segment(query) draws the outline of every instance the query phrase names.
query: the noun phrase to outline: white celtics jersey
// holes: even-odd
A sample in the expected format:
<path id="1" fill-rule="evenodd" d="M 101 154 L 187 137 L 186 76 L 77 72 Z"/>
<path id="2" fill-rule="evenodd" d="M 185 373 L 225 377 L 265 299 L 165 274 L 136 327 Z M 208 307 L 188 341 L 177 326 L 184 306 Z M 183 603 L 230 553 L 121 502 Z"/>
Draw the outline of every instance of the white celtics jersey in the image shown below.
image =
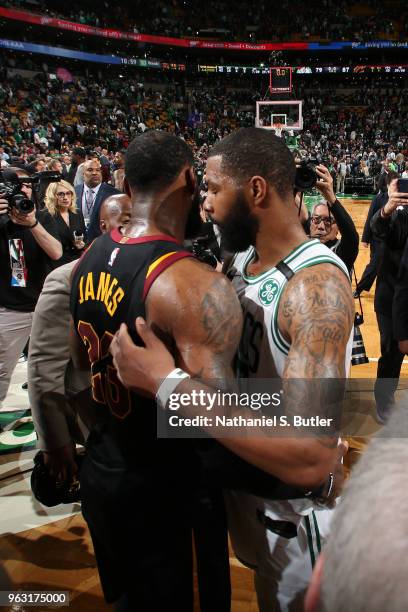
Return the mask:
<path id="1" fill-rule="evenodd" d="M 278 328 L 278 315 L 280 300 L 285 286 L 288 281 L 285 275 L 275 267 L 257 276 L 246 276 L 247 266 L 254 260 L 256 250 L 252 247 L 245 252 L 237 254 L 228 274 L 232 281 L 240 301 L 243 310 L 244 324 L 242 337 L 238 353 L 237 378 L 273 378 L 282 376 L 286 359 L 290 348 L 289 344 L 283 337 Z M 340 268 L 349 280 L 348 270 L 340 258 L 318 240 L 308 240 L 301 244 L 282 260 L 294 274 L 304 268 L 323 263 L 330 263 Z M 348 374 L 351 356 L 353 334 L 351 334 L 346 353 L 346 377 Z"/>

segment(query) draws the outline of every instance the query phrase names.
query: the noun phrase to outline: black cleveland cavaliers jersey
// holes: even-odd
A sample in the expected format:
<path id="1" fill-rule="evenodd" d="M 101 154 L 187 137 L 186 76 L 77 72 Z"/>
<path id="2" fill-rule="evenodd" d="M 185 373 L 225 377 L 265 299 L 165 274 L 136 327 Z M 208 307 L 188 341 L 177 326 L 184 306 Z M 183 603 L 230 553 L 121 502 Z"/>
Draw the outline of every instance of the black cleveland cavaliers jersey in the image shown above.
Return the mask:
<path id="1" fill-rule="evenodd" d="M 163 235 L 129 238 L 123 236 L 117 229 L 96 239 L 80 261 L 73 274 L 71 296 L 71 310 L 76 330 L 87 349 L 91 366 L 93 403 L 104 424 L 103 430 L 124 461 L 150 462 L 158 460 L 157 450 L 166 446 L 167 440 L 156 441 L 156 410 L 154 401 L 142 397 L 126 389 L 119 380 L 109 351 L 110 344 L 121 323 L 125 322 L 135 343 L 141 345 L 135 330 L 135 320 L 137 316 L 145 316 L 145 300 L 149 290 L 156 278 L 174 262 L 191 255 L 172 237 Z M 111 456 L 115 452 L 110 448 Z"/>

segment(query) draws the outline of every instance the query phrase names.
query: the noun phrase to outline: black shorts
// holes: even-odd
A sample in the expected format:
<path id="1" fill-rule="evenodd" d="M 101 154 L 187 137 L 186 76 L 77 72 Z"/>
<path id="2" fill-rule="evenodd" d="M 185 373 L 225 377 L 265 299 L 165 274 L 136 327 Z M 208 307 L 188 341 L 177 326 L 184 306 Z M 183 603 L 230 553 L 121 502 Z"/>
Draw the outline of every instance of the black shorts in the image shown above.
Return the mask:
<path id="1" fill-rule="evenodd" d="M 100 578 L 106 601 L 112 603 L 124 597 L 130 608 L 142 612 L 157 609 L 173 609 L 182 612 L 191 612 L 193 606 L 192 563 L 192 509 L 193 499 L 189 489 L 175 481 L 164 480 L 158 473 L 146 474 L 146 470 L 138 471 L 135 466 L 127 467 L 117 465 L 108 467 L 95 461 L 90 452 L 83 463 L 80 475 L 83 513 L 92 537 Z"/>

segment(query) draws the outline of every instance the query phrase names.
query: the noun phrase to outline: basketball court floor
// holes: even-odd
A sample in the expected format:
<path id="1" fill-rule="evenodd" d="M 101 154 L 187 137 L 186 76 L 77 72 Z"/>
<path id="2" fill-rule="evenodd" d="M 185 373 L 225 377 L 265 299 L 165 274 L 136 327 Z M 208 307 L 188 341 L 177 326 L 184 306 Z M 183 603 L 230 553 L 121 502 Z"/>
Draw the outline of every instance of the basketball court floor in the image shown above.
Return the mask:
<path id="1" fill-rule="evenodd" d="M 70 609 L 76 612 L 90 612 L 110 610 L 103 600 L 91 542 L 85 523 L 81 517 L 79 505 L 50 508 L 45 508 L 33 499 L 29 486 L 35 440 L 30 419 L 27 392 L 20 388 L 26 380 L 26 363 L 19 363 L 14 374 L 10 391 L 0 416 L 5 431 L 0 434 L 0 563 L 6 571 L 13 589 L 26 590 L 60 590 L 70 591 Z M 365 434 L 377 432 L 378 426 L 373 418 L 374 408 L 372 390 L 379 354 L 379 337 L 373 307 L 373 288 L 369 294 L 363 294 L 363 305 L 365 322 L 361 328 L 367 353 L 370 360 L 368 364 L 353 367 L 351 372 L 352 378 L 367 379 L 361 382 L 363 388 L 360 396 L 361 416 L 357 410 L 355 431 L 358 435 L 361 420 L 361 435 L 351 441 L 357 456 L 367 442 Z M 256 612 L 257 608 L 251 573 L 238 562 L 231 551 L 230 558 L 233 593 L 232 612 Z M 370 201 L 345 200 L 344 204 L 352 216 L 361 235 Z M 369 259 L 369 250 L 361 247 L 356 266 L 358 279 Z M 408 385 L 408 362 L 408 356 L 403 365 L 400 388 Z"/>

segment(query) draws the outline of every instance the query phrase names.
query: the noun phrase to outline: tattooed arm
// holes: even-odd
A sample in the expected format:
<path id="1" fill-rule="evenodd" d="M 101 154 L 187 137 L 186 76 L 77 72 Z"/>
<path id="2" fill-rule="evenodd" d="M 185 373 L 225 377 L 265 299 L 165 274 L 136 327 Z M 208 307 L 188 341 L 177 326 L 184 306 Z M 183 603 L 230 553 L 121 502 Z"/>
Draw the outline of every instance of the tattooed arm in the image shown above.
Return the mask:
<path id="1" fill-rule="evenodd" d="M 189 282 L 183 273 L 176 286 L 172 285 L 174 277 L 163 275 L 161 286 L 155 284 L 155 293 L 149 296 L 148 315 L 153 328 L 157 321 L 166 335 L 175 334 L 179 356 L 178 364 L 198 378 L 182 381 L 177 387 L 177 393 L 190 394 L 202 391 L 214 394 L 214 390 L 197 377 L 220 379 L 231 375 L 230 363 L 241 334 L 241 320 L 239 304 L 230 284 L 221 277 L 208 276 L 204 281 L 196 267 L 197 280 L 191 275 L 192 269 L 188 267 Z M 252 430 L 252 436 L 246 436 L 241 427 L 240 437 L 231 437 L 231 432 L 219 427 L 207 429 L 208 433 L 218 438 L 221 443 L 244 459 L 289 484 L 307 489 L 316 488 L 325 482 L 336 460 L 336 449 L 321 444 L 313 438 L 290 437 L 267 437 L 264 430 Z M 147 348 L 135 347 L 123 326 L 113 342 L 111 349 L 120 376 L 126 385 L 155 394 L 161 381 L 174 369 L 174 359 L 150 328 L 139 320 L 136 327 Z M 211 417 L 225 416 L 225 407 L 215 402 L 211 411 Z M 179 411 L 186 416 L 196 416 L 197 408 L 182 406 Z M 234 405 L 227 416 L 232 417 L 242 415 L 242 410 Z M 177 292 L 182 291 L 180 298 L 171 303 L 173 293 L 177 287 Z M 334 266 L 329 266 L 330 272 L 342 283 Z M 295 332 L 296 319 L 294 315 L 291 333 Z M 331 296 L 334 288 L 331 284 L 327 295 Z M 181 273 L 182 261 L 175 264 Z M 283 326 L 288 338 L 292 338 L 289 331 Z M 299 277 L 301 281 L 306 274 L 300 272 Z M 352 308 L 351 293 L 348 307 Z M 320 299 L 327 299 L 323 292 Z M 287 292 L 285 299 L 291 295 Z"/>
<path id="2" fill-rule="evenodd" d="M 157 279 L 149 292 L 146 304 L 147 318 L 152 327 L 172 349 L 177 366 L 192 375 L 208 381 L 212 379 L 227 386 L 233 380 L 232 363 L 241 336 L 242 320 L 241 308 L 237 297 L 229 281 L 222 275 L 213 271 L 210 267 L 192 259 L 183 259 L 172 266 Z"/>
<path id="3" fill-rule="evenodd" d="M 325 480 L 329 472 L 334 472 L 339 453 L 337 448 L 342 402 L 344 395 L 346 372 L 346 351 L 354 320 L 354 304 L 349 280 L 341 270 L 332 264 L 320 264 L 300 271 L 288 282 L 283 293 L 278 314 L 278 328 L 290 345 L 282 380 L 284 414 L 290 424 L 294 422 L 293 417 L 332 419 L 332 427 L 316 427 L 311 424 L 288 430 L 291 437 L 219 440 L 248 461 L 277 476 L 284 482 L 297 486 L 314 488 Z M 179 385 L 187 388 L 190 381 Z"/>
<path id="4" fill-rule="evenodd" d="M 354 308 L 350 283 L 343 272 L 332 264 L 322 264 L 301 270 L 286 286 L 281 302 L 278 318 L 279 329 L 285 338 L 291 345 L 284 372 L 284 378 L 342 378 L 346 377 L 345 364 L 345 354 L 354 319 Z"/>
<path id="5" fill-rule="evenodd" d="M 301 415 L 305 417 L 318 416 L 322 418 L 333 418 L 333 437 L 324 437 L 318 428 L 303 429 L 301 433 L 309 432 L 313 437 L 309 441 L 319 453 L 318 445 L 327 449 L 337 448 L 337 436 L 334 432 L 339 429 L 341 422 L 341 410 L 346 378 L 346 351 L 354 320 L 354 307 L 349 280 L 341 270 L 330 264 L 324 264 L 301 270 L 292 281 L 287 284 L 281 302 L 278 318 L 279 329 L 290 345 L 283 375 L 283 386 L 285 401 L 285 413 L 289 418 L 293 415 Z M 323 462 L 327 459 L 325 450 L 320 448 Z"/>

